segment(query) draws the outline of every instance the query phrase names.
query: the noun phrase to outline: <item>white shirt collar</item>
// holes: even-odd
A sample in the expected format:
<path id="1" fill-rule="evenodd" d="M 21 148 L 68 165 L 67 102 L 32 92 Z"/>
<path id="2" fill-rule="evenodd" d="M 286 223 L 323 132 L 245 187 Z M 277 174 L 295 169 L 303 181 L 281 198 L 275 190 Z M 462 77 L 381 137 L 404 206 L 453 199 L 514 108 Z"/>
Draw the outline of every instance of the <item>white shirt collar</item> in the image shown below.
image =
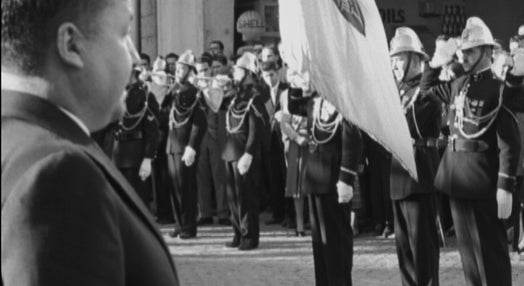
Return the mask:
<path id="1" fill-rule="evenodd" d="M 82 130 L 87 136 L 90 136 L 90 132 L 87 126 L 76 116 L 64 108 L 63 108 L 59 106 L 57 107 L 62 111 L 68 116 L 70 117 L 70 119 L 74 121 Z"/>
<path id="2" fill-rule="evenodd" d="M 19 92 L 27 94 L 38 97 L 41 97 L 46 94 L 49 90 L 49 84 L 43 79 L 36 77 L 31 77 L 21 76 L 10 73 L 5 72 L 1 71 L 1 89 Z M 86 125 L 76 116 L 66 109 L 55 104 L 58 108 L 66 114 L 72 120 L 79 126 L 86 135 L 90 136 L 90 132 Z"/>

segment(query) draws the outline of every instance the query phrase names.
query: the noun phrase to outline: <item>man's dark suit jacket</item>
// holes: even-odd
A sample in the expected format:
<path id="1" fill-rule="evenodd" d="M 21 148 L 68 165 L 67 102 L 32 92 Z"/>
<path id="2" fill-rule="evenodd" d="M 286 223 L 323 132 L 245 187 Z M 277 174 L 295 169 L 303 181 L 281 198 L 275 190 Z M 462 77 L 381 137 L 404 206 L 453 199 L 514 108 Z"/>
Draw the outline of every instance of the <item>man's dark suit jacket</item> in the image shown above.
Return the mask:
<path id="1" fill-rule="evenodd" d="M 90 137 L 69 117 L 54 105 L 47 101 L 31 95 L 2 90 L 2 125 L 1 129 L 2 143 L 1 153 L 2 170 L 1 185 L 2 199 L 1 264 L 3 285 L 112 285 L 179 285 L 177 273 L 169 252 L 161 236 L 147 210 L 132 188 Z"/>

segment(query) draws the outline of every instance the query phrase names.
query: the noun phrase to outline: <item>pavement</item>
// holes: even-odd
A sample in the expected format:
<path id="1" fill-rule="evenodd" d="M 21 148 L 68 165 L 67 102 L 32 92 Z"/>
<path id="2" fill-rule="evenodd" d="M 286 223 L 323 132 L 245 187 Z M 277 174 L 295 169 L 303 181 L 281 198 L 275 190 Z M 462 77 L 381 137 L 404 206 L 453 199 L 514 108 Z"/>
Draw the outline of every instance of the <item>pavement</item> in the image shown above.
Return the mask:
<path id="1" fill-rule="evenodd" d="M 167 234 L 172 228 L 168 226 L 161 229 L 177 267 L 182 285 L 189 286 L 234 286 L 238 285 L 261 286 L 271 285 L 294 286 L 314 285 L 314 272 L 311 242 L 311 236 L 295 237 L 294 231 L 278 226 L 265 226 L 261 218 L 261 234 L 260 245 L 258 249 L 249 251 L 239 251 L 235 249 L 227 248 L 223 245 L 232 239 L 232 228 L 218 225 L 199 227 L 197 238 L 189 240 L 182 240 L 178 238 L 171 238 Z M 394 242 L 394 239 L 386 239 L 368 234 L 362 234 L 355 238 L 354 249 L 353 285 L 380 286 L 401 285 Z M 459 254 L 452 238 L 446 248 L 441 248 L 440 257 L 440 285 L 445 286 L 449 285 L 456 286 L 466 285 L 463 274 Z M 516 253 L 511 253 L 513 285 L 524 285 L 524 256 Z"/>

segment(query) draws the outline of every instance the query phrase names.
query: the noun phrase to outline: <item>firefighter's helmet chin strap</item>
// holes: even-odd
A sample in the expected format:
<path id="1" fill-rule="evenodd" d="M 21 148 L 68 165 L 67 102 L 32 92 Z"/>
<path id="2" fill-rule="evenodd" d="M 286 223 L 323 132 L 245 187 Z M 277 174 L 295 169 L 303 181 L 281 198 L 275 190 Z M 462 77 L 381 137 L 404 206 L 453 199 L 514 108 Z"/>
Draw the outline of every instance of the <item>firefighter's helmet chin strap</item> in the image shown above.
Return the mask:
<path id="1" fill-rule="evenodd" d="M 409 52 L 407 54 L 408 58 L 407 63 L 404 69 L 402 79 L 401 78 L 400 82 L 404 82 L 407 81 L 406 77 L 411 67 L 412 61 L 413 53 Z"/>

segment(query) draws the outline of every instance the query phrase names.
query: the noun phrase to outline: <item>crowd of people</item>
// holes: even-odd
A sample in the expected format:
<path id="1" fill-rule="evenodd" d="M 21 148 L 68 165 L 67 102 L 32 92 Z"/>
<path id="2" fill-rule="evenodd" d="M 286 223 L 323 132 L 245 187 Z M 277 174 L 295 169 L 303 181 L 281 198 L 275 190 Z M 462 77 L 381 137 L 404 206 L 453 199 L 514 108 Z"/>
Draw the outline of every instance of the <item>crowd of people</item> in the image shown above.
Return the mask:
<path id="1" fill-rule="evenodd" d="M 232 227 L 232 239 L 224 246 L 246 251 L 260 246 L 260 213 L 267 210 L 271 215 L 266 224 L 279 224 L 294 230 L 297 237 L 311 231 L 316 285 L 352 285 L 353 239 L 359 224 L 355 222 L 356 213 L 375 233 L 395 239 L 402 285 L 439 285 L 439 244 L 444 243 L 445 233 L 454 230 L 467 285 L 512 285 L 507 230 L 510 226 L 515 234 L 511 240 L 516 251 L 523 251 L 518 242 L 522 219 L 524 107 L 524 25 L 505 50 L 480 18 L 471 17 L 460 38 L 437 37 L 434 56 L 429 57 L 416 33 L 408 27 L 398 27 L 390 43 L 391 66 L 413 142 L 418 180 L 414 180 L 395 158 L 369 136 L 341 115 L 333 104 L 323 98 L 307 74 L 289 68 L 278 45 L 252 45 L 241 48 L 230 58 L 225 57 L 223 42 L 211 41 L 207 51 L 197 56 L 189 50 L 179 55 L 170 53 L 153 61 L 147 54 L 138 55 L 128 35 L 119 36 L 130 24 L 129 7 L 123 3 L 90 8 L 96 23 L 104 23 L 106 32 L 81 38 L 85 24 L 57 20 L 56 16 L 73 9 L 66 5 L 47 15 L 40 5 L 2 4 L 2 81 L 2 283 L 10 284 L 31 284 L 120 285 L 129 280 L 140 285 L 178 285 L 178 278 L 168 250 L 148 211 L 155 215 L 159 224 L 175 224 L 170 236 L 188 240 L 197 237 L 198 227 L 216 223 Z M 19 38 L 17 31 L 23 28 L 46 35 L 54 26 L 60 27 L 50 39 L 39 37 Z M 32 49 L 33 44 L 49 48 L 52 53 L 38 54 Z M 114 93 L 127 83 L 123 98 Z M 125 109 L 115 113 L 121 100 L 125 100 Z M 38 21 L 58 21 L 58 25 L 43 25 Z"/>
<path id="2" fill-rule="evenodd" d="M 511 56 L 494 40 L 489 29 L 479 18 L 470 19 L 461 38 L 438 37 L 435 55 L 431 59 L 414 31 L 407 27 L 398 28 L 390 44 L 392 71 L 400 93 L 400 99 L 413 140 L 414 153 L 419 176 L 418 182 L 380 145 L 338 114 L 335 107 L 317 93 L 307 76 L 288 68 L 278 45 L 245 45 L 228 61 L 221 41 L 210 42 L 208 51 L 197 57 L 189 50 L 180 56 L 174 53 L 159 58 L 152 65 L 149 55 L 143 54 L 128 87 L 127 113 L 121 121 L 100 133 L 102 141 L 114 143 L 104 147 L 148 205 L 153 197 L 159 223 L 176 222 L 171 237 L 196 238 L 198 226 L 213 224 L 215 214 L 219 224 L 233 226 L 233 240 L 225 245 L 245 251 L 259 246 L 259 213 L 267 210 L 272 215 L 266 224 L 281 224 L 294 230 L 297 236 L 306 236 L 306 228 L 311 228 L 318 285 L 350 285 L 351 276 L 344 273 L 351 268 L 352 241 L 357 224 L 355 224 L 355 210 L 375 234 L 395 237 L 404 285 L 438 285 L 439 245 L 444 244 L 445 236 L 456 234 L 467 278 L 511 281 L 505 230 L 509 227 L 516 236 L 509 239 L 518 251 L 520 201 L 517 189 L 522 188 L 522 168 L 518 163 L 521 145 L 515 113 L 522 112 L 522 78 L 511 73 L 515 60 L 522 60 L 522 56 Z M 511 55 L 522 53 L 523 32 L 511 39 Z M 483 262 L 487 270 L 478 268 L 478 257 L 490 257 Z M 138 158 L 130 165 L 123 164 L 122 157 Z M 504 227 L 500 219 L 513 214 Z M 494 250 L 479 248 L 487 242 Z M 369 212 L 361 212 L 362 204 Z"/>

